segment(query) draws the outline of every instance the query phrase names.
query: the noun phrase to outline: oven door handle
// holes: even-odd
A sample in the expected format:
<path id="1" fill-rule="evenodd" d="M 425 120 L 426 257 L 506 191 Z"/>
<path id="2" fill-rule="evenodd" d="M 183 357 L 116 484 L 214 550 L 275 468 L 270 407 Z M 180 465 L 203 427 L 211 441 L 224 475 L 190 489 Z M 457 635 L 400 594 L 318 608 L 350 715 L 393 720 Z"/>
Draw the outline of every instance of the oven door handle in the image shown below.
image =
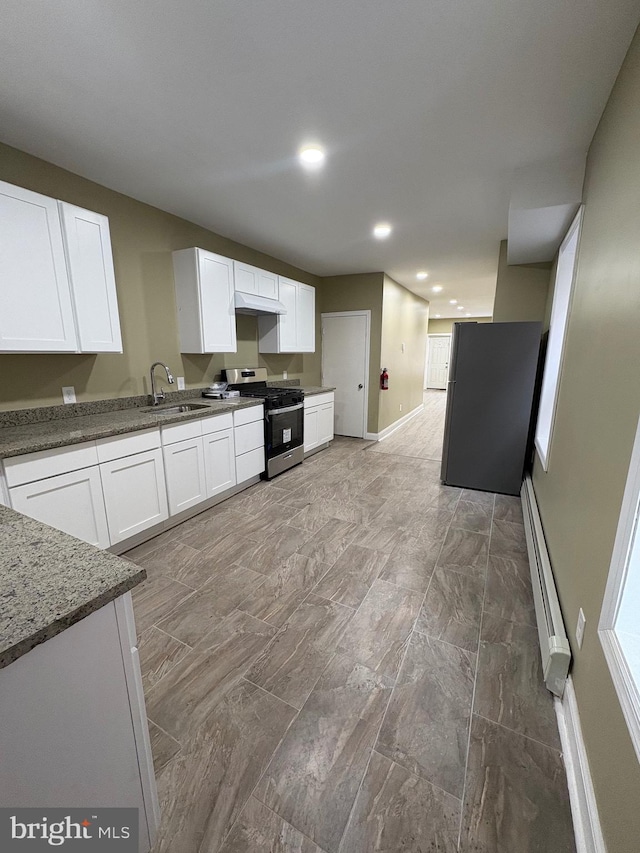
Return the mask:
<path id="1" fill-rule="evenodd" d="M 269 410 L 270 409 L 265 410 L 265 417 L 271 417 L 275 415 L 281 414 L 298 410 L 303 408 L 304 403 L 300 403 L 295 405 L 287 407 L 273 409 Z"/>

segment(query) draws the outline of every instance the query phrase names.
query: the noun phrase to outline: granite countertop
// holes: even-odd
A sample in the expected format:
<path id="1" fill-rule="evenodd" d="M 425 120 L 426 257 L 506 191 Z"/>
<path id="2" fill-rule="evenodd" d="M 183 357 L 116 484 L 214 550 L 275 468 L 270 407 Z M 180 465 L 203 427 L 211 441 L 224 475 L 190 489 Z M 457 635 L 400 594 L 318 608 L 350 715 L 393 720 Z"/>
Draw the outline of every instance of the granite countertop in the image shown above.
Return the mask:
<path id="1" fill-rule="evenodd" d="M 44 421 L 0 427 L 0 459 L 126 433 L 228 412 L 238 409 L 257 405 L 261 402 L 253 398 L 242 398 L 219 401 L 191 396 L 158 408 L 191 403 L 208 406 L 194 411 L 161 416 L 145 407 L 139 408 L 126 408 Z"/>
<path id="2" fill-rule="evenodd" d="M 0 669 L 7 666 L 39 644 L 46 641 L 129 590 L 146 578 L 145 570 L 130 562 L 98 549 L 56 529 L 0 505 L 0 664 Z"/>
<path id="3" fill-rule="evenodd" d="M 335 391 L 335 387 L 325 386 L 302 386 L 305 396 L 311 396 L 319 394 L 324 393 Z"/>

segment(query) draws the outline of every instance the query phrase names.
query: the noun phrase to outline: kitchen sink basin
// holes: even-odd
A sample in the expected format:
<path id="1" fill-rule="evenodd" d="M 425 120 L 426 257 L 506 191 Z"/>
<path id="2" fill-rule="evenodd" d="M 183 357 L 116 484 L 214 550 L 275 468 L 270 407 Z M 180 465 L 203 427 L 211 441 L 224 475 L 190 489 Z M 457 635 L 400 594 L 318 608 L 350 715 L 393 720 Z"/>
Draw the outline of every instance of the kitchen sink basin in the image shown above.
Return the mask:
<path id="1" fill-rule="evenodd" d="M 148 407 L 143 410 L 160 416 L 165 416 L 202 410 L 212 408 L 206 404 L 185 404 L 183 405 L 179 405 L 160 407 Z"/>

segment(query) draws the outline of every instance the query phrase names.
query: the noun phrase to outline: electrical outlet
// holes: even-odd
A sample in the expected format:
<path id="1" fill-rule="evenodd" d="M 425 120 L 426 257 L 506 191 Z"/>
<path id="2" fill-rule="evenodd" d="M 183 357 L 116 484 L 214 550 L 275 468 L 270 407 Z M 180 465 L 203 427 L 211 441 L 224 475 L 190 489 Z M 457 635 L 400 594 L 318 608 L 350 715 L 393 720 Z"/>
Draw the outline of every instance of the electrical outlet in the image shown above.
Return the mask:
<path id="1" fill-rule="evenodd" d="M 288 378 L 288 371 L 284 370 L 283 373 L 283 380 L 287 380 Z"/>
<path id="2" fill-rule="evenodd" d="M 575 635 L 578 648 L 581 648 L 583 640 L 586 620 L 583 610 L 580 607 Z"/>
<path id="3" fill-rule="evenodd" d="M 176 379 L 177 386 L 177 390 L 181 391 L 186 389 L 185 388 L 185 378 L 179 375 Z"/>
<path id="4" fill-rule="evenodd" d="M 63 403 L 67 404 L 71 404 L 76 403 L 76 397 L 75 390 L 74 386 L 63 386 L 62 391 Z"/>

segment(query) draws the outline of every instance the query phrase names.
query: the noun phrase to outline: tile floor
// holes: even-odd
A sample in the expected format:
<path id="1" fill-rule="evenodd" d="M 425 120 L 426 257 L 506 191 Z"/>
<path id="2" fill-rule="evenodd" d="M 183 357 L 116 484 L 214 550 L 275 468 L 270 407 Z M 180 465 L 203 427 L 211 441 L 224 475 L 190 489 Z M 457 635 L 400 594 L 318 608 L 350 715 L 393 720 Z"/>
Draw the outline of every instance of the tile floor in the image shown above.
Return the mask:
<path id="1" fill-rule="evenodd" d="M 262 483 L 128 553 L 128 557 L 147 568 L 149 578 L 133 593 L 148 713 L 163 818 L 155 853 L 426 853 L 432 851 L 475 853 L 574 853 L 574 844 L 565 775 L 551 697 L 543 687 L 519 499 L 445 487 L 438 481 L 445 393 L 428 392 L 424 412 L 380 444 L 338 437 L 330 448 L 269 483 Z"/>

